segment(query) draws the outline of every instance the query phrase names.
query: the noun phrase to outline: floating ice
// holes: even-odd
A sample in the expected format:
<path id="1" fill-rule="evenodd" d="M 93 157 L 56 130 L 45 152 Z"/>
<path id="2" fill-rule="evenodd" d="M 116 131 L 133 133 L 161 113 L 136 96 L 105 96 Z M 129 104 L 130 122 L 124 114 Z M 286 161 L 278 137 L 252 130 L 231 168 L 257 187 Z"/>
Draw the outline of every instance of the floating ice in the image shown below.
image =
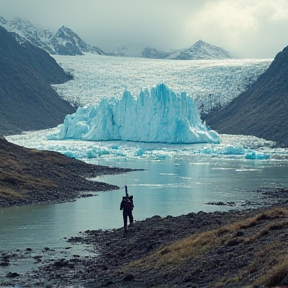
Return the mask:
<path id="1" fill-rule="evenodd" d="M 134 99 L 131 93 L 126 90 L 123 94 L 122 99 L 110 99 L 104 98 L 98 106 L 80 107 L 74 114 L 66 116 L 64 122 L 60 128 L 60 133 L 49 135 L 47 139 L 76 139 L 100 141 L 115 140 L 120 140 L 142 142 L 173 143 L 220 143 L 220 138 L 218 134 L 203 123 L 200 117 L 198 110 L 191 97 L 187 97 L 185 91 L 178 95 L 170 89 L 164 84 L 160 84 L 150 89 L 146 89 L 141 91 L 138 98 Z"/>
<path id="2" fill-rule="evenodd" d="M 250 151 L 245 154 L 245 159 L 256 160 L 256 159 L 259 160 L 269 159 L 270 157 L 270 156 L 264 153 L 260 153 L 255 151 Z"/>

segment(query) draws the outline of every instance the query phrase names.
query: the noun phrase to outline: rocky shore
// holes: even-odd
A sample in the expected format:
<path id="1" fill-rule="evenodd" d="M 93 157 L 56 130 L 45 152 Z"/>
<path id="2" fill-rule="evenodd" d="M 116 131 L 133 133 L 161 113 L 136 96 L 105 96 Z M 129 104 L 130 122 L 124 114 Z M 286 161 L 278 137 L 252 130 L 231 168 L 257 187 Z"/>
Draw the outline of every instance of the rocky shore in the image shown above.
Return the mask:
<path id="1" fill-rule="evenodd" d="M 32 269 L 26 273 L 21 274 L 10 271 L 1 277 L 1 287 L 34 287 L 175 287 L 288 287 L 288 190 L 278 188 L 274 191 L 265 191 L 267 197 L 275 203 L 267 207 L 238 211 L 206 213 L 202 212 L 175 217 L 169 216 L 163 218 L 157 216 L 141 221 L 137 221 L 130 227 L 125 235 L 123 229 L 84 231 L 67 240 L 67 247 L 58 253 L 51 247 L 46 247 L 39 251 L 34 251 L 32 246 L 24 251 L 2 251 L 0 255 L 0 266 L 6 265 L 7 272 L 10 265 L 24 258 L 32 260 L 34 264 Z M 67 253 L 71 247 L 86 245 L 91 254 L 84 256 Z M 137 220 L 137 208 L 134 213 Z"/>

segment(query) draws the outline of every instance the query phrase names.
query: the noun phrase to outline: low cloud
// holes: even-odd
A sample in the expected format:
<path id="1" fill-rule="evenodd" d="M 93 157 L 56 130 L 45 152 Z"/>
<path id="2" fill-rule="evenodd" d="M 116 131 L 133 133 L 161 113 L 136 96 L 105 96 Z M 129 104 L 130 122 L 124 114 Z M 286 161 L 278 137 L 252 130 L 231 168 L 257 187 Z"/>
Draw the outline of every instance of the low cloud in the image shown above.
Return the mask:
<path id="1" fill-rule="evenodd" d="M 110 50 L 127 43 L 135 43 L 152 46 L 158 49 L 167 50 L 192 46 L 199 38 L 211 44 L 219 46 L 242 57 L 272 58 L 287 45 L 288 9 L 288 1 L 284 0 L 273 1 L 269 0 L 234 0 L 178 0 L 79 0 L 0 0 L 0 15 L 9 20 L 18 17 L 29 21 L 36 25 L 55 31 L 63 25 L 72 29 L 89 44 L 97 46 L 105 50 Z"/>

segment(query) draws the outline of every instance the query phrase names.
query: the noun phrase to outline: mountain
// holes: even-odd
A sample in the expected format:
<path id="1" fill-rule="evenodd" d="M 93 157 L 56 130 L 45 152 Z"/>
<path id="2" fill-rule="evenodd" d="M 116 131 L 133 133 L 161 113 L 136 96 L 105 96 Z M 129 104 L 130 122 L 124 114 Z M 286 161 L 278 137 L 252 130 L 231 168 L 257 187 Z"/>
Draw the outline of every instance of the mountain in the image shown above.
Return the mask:
<path id="1" fill-rule="evenodd" d="M 235 58 L 231 53 L 227 51 L 220 47 L 215 46 L 207 43 L 201 40 L 198 40 L 194 45 L 187 49 L 181 50 L 179 50 L 175 52 L 170 54 L 169 58 L 171 59 L 188 60 L 201 60 L 224 59 Z"/>
<path id="2" fill-rule="evenodd" d="M 201 60 L 224 59 L 235 58 L 231 53 L 227 51 L 220 47 L 215 46 L 207 43 L 199 39 L 194 45 L 187 49 L 183 49 L 175 50 L 169 52 L 161 51 L 151 47 L 147 47 L 140 45 L 134 43 L 120 46 L 117 50 L 112 53 L 116 56 L 133 57 L 140 57 L 156 59 L 162 59 L 185 60 Z"/>
<path id="3" fill-rule="evenodd" d="M 213 59 L 218 59 L 235 58 L 233 55 L 222 48 L 209 44 L 201 40 L 197 41 L 194 45 L 187 49 L 183 49 L 165 52 L 154 48 L 132 43 L 121 46 L 111 53 L 105 52 L 98 47 L 92 46 L 87 44 L 74 32 L 70 28 L 63 26 L 54 34 L 50 31 L 51 30 L 38 28 L 28 21 L 17 18 L 11 21 L 7 21 L 2 17 L 0 17 L 0 25 L 10 32 L 14 32 L 34 45 L 45 50 L 50 54 L 63 55 L 82 55 L 87 52 L 100 55 L 105 55 L 127 57 L 139 57 L 155 59 L 193 60 L 200 60 L 204 59 L 208 60 Z"/>
<path id="4" fill-rule="evenodd" d="M 69 103 L 61 99 L 51 85 L 63 83 L 73 78 L 64 72 L 64 71 L 48 53 L 26 41 L 9 32 L 0 26 L 0 103 L 0 134 L 6 134 L 18 133 L 24 130 L 35 130 L 44 129 L 56 126 L 63 121 L 65 116 L 69 113 L 73 113 L 76 110 Z"/>
<path id="5" fill-rule="evenodd" d="M 273 140 L 280 146 L 288 147 L 288 132 L 287 134 L 288 120 L 287 114 L 288 108 L 288 47 L 287 47 L 277 54 L 274 60 L 268 68 L 251 87 L 234 99 L 226 106 L 205 116 L 206 123 L 213 129 L 220 133 L 231 134 L 235 134 L 254 135 L 269 140 Z"/>
<path id="6" fill-rule="evenodd" d="M 101 55 L 108 55 L 99 48 L 87 44 L 74 32 L 69 28 L 62 26 L 54 35 L 50 30 L 38 28 L 28 21 L 23 20 L 19 18 L 16 18 L 10 22 L 5 20 L 3 17 L 0 17 L 0 25 L 10 32 L 13 32 L 32 43 L 34 45 L 45 50 L 50 54 L 69 55 L 83 55 L 83 53 L 88 52 Z"/>

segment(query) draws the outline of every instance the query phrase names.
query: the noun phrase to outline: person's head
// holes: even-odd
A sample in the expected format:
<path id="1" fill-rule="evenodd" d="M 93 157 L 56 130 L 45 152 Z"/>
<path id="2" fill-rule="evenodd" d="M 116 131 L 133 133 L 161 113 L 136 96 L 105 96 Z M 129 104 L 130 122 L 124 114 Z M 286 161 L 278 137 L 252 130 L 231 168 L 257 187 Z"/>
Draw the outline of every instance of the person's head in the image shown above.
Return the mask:
<path id="1" fill-rule="evenodd" d="M 133 199 L 133 195 L 130 195 L 129 198 L 132 202 Z"/>

